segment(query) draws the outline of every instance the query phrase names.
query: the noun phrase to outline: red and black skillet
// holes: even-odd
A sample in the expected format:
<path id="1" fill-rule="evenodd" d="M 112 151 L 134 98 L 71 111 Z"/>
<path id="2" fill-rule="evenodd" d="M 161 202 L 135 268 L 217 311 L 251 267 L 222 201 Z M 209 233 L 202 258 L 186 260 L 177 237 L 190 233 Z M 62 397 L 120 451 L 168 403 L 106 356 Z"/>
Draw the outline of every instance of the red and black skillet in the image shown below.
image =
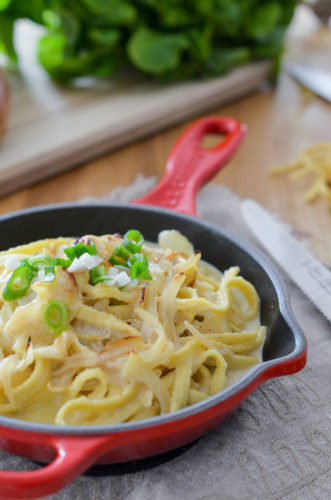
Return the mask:
<path id="1" fill-rule="evenodd" d="M 267 337 L 263 351 L 263 362 L 230 387 L 202 402 L 169 414 L 150 419 L 114 425 L 67 427 L 26 422 L 0 416 L 0 447 L 10 453 L 25 456 L 48 465 L 34 471 L 0 471 L 0 498 L 34 498 L 56 492 L 94 464 L 113 464 L 142 459 L 173 450 L 195 440 L 218 425 L 233 412 L 240 402 L 267 379 L 293 373 L 303 368 L 306 358 L 306 341 L 290 309 L 288 294 L 278 274 L 260 253 L 246 243 L 196 217 L 195 197 L 200 186 L 207 182 L 228 160 L 243 138 L 245 127 L 235 119 L 220 117 L 207 117 L 197 121 L 184 132 L 174 145 L 167 163 L 165 176 L 157 187 L 146 196 L 129 205 L 81 204 L 55 205 L 24 210 L 0 217 L 0 250 L 39 239 L 61 236 L 77 236 L 87 234 L 124 233 L 130 228 L 140 229 L 147 240 L 155 241 L 160 230 L 173 228 L 179 230 L 186 235 L 196 248 L 202 251 L 203 258 L 221 270 L 239 264 L 243 276 L 254 284 L 261 299 L 261 323 L 267 326 Z M 202 138 L 209 133 L 223 134 L 226 138 L 217 146 L 208 150 L 201 146 Z"/>

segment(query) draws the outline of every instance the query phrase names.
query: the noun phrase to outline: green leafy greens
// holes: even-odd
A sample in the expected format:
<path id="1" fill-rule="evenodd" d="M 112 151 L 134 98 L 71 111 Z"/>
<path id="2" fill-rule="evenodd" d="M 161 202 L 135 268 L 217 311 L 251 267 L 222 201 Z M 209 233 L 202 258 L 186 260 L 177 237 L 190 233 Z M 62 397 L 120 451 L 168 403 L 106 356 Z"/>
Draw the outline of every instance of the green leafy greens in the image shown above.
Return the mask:
<path id="1" fill-rule="evenodd" d="M 124 66 L 131 66 L 143 73 L 165 81 L 170 81 L 192 77 L 209 77 L 227 73 L 231 68 L 258 58 L 273 58 L 276 67 L 283 50 L 284 34 L 299 0 L 74 0 L 70 3 L 66 0 L 0 0 L 0 49 L 12 62 L 16 62 L 17 56 L 13 42 L 13 30 L 17 19 L 27 18 L 45 27 L 45 34 L 39 39 L 38 52 L 39 61 L 53 79 L 64 82 L 86 75 L 101 77 L 107 76 Z"/>

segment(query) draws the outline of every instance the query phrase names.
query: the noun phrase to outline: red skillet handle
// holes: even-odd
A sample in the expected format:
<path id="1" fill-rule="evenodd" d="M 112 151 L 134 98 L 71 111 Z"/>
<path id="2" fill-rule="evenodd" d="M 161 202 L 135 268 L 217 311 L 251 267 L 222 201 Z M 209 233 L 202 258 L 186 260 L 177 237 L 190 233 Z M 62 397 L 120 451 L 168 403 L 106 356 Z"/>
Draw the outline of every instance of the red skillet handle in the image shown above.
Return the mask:
<path id="1" fill-rule="evenodd" d="M 56 450 L 56 456 L 53 462 L 39 469 L 30 471 L 0 471 L 0 499 L 12 499 L 35 498 L 51 494 L 56 492 L 72 481 L 92 465 L 98 457 L 115 447 L 118 439 L 114 436 L 100 437 L 84 437 L 78 434 L 77 438 L 62 436 L 49 437 L 48 444 Z M 40 446 L 40 442 L 36 442 L 36 446 Z"/>
<path id="2" fill-rule="evenodd" d="M 197 120 L 187 129 L 181 135 L 175 143 L 167 162 L 165 174 L 160 183 L 148 194 L 134 201 L 134 203 L 148 204 L 172 209 L 193 215 L 197 215 L 195 200 L 198 190 L 202 186 L 223 167 L 239 145 L 245 133 L 246 126 L 234 119 L 225 117 L 212 116 Z M 214 148 L 205 148 L 201 146 L 202 138 L 209 133 L 216 133 L 225 135 L 224 140 Z"/>

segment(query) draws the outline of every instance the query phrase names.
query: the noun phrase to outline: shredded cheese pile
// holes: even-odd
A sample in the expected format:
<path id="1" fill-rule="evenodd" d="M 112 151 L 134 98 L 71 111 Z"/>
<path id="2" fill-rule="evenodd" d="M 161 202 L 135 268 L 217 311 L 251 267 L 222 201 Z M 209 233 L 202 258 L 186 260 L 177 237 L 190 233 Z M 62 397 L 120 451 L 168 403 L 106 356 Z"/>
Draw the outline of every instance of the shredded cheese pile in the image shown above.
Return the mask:
<path id="1" fill-rule="evenodd" d="M 305 195 L 305 199 L 310 202 L 320 196 L 331 202 L 331 143 L 321 143 L 308 148 L 301 153 L 297 161 L 290 164 L 274 168 L 271 170 L 271 174 L 276 174 L 289 173 L 290 180 L 296 180 L 311 174 L 314 174 L 315 178 Z"/>

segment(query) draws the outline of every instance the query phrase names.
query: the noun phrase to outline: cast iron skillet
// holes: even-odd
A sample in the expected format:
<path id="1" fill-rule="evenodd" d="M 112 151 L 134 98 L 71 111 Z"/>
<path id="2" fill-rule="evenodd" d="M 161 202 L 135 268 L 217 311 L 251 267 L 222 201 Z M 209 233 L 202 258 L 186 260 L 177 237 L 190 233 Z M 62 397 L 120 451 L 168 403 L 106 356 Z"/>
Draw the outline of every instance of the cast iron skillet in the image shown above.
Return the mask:
<path id="1" fill-rule="evenodd" d="M 204 259 L 222 270 L 234 264 L 240 266 L 242 275 L 254 284 L 261 299 L 261 323 L 267 326 L 267 337 L 263 352 L 263 363 L 255 367 L 243 378 L 223 391 L 202 402 L 169 414 L 145 420 L 114 425 L 67 427 L 26 422 L 0 416 L 0 446 L 9 452 L 50 464 L 35 471 L 0 471 L 1 498 L 33 498 L 53 493 L 67 484 L 93 464 L 112 464 L 141 459 L 166 452 L 187 444 L 214 428 L 230 415 L 241 401 L 263 382 L 273 377 L 290 374 L 304 368 L 306 357 L 306 341 L 292 314 L 287 293 L 278 274 L 259 252 L 244 242 L 192 216 L 197 215 L 194 201 L 197 190 L 228 160 L 244 136 L 245 126 L 231 118 L 207 117 L 196 122 L 178 139 L 170 155 L 163 180 L 149 195 L 136 201 L 145 205 L 58 205 L 29 209 L 0 217 L 1 250 L 41 238 L 125 232 L 130 228 L 140 229 L 148 240 L 155 241 L 159 231 L 168 228 L 178 229 L 186 235 L 196 248 L 201 250 Z M 202 137 L 209 132 L 224 134 L 226 138 L 214 149 L 206 149 L 201 146 Z M 166 208 L 151 208 L 148 204 L 160 205 Z"/>

